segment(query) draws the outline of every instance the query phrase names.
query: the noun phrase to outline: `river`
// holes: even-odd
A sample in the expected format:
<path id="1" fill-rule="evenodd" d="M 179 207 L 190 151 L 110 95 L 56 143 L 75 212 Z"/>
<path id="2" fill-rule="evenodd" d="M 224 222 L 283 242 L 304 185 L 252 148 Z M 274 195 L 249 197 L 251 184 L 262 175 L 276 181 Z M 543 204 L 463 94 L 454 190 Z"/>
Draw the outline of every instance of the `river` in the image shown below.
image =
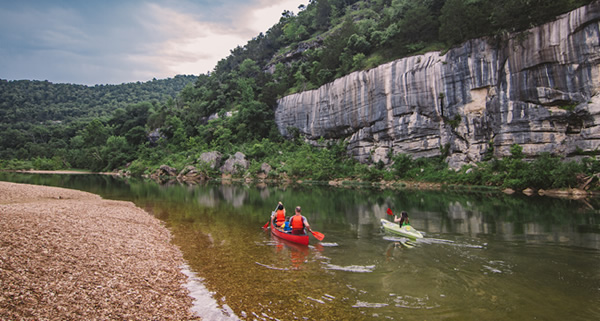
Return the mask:
<path id="1" fill-rule="evenodd" d="M 197 290 L 212 298 L 213 302 L 199 301 L 196 310 L 208 320 L 474 320 L 599 320 L 600 314 L 600 199 L 566 200 L 535 196 L 510 195 L 494 192 L 387 190 L 364 188 L 337 188 L 315 185 L 272 186 L 238 184 L 160 185 L 155 182 L 98 175 L 73 175 L 0 173 L 0 180 L 72 188 L 96 193 L 107 199 L 129 200 L 164 221 L 173 234 L 173 242 L 180 247 L 198 285 Z M 314 230 L 326 235 L 321 243 L 312 236 L 308 247 L 286 243 L 262 229 L 278 201 L 282 201 L 289 215 L 298 204 Z M 415 242 L 382 233 L 379 220 L 392 218 L 385 213 L 388 207 L 396 213 L 407 210 L 412 226 L 426 235 Z"/>

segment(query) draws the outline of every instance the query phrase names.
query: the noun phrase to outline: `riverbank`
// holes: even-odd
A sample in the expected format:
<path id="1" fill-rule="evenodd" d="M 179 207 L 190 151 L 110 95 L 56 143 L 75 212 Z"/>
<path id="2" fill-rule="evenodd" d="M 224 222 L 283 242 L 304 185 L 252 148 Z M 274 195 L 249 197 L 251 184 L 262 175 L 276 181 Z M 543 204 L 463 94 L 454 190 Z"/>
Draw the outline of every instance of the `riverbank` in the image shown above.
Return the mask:
<path id="1" fill-rule="evenodd" d="M 82 170 L 81 171 L 73 170 L 36 170 L 30 169 L 32 170 L 8 170 L 10 171 L 20 173 L 42 174 L 91 174 L 112 175 L 118 175 L 118 173 L 112 172 L 94 172 Z"/>
<path id="2" fill-rule="evenodd" d="M 105 200 L 96 195 L 79 191 L 60 188 L 0 182 L 0 315 L 8 320 L 29 319 L 75 319 L 96 320 L 119 319 L 154 320 L 186 320 L 199 319 L 190 312 L 192 299 L 184 285 L 188 279 L 180 269 L 183 263 L 181 252 L 170 243 L 171 235 L 159 220 L 129 202 Z"/>
<path id="3" fill-rule="evenodd" d="M 297 179 L 298 180 L 286 179 L 248 178 L 233 178 L 232 175 L 223 175 L 219 178 L 206 178 L 198 180 L 183 180 L 176 176 L 159 176 L 155 177 L 145 176 L 143 178 L 155 181 L 160 184 L 175 183 L 195 184 L 204 183 L 210 180 L 220 181 L 224 184 L 237 183 L 242 183 L 262 185 L 274 184 L 279 185 L 306 184 L 328 185 L 339 188 L 358 188 L 363 187 L 384 189 L 407 190 L 423 190 L 438 191 L 443 190 L 466 191 L 476 192 L 474 191 L 496 192 L 511 195 L 516 193 L 531 196 L 535 195 L 566 199 L 573 199 L 577 200 L 589 198 L 596 198 L 600 197 L 600 191 L 577 188 L 547 189 L 548 190 L 526 188 L 521 191 L 517 191 L 510 188 L 502 188 L 495 186 L 469 185 L 462 185 L 420 181 L 410 181 L 402 180 L 386 181 L 384 180 L 372 182 L 358 179 L 339 179 L 327 181 L 316 181 Z M 120 177 L 127 176 L 120 172 L 92 172 L 60 170 L 53 171 L 43 170 L 3 170 L 10 172 L 34 174 L 98 174 L 120 176 Z"/>

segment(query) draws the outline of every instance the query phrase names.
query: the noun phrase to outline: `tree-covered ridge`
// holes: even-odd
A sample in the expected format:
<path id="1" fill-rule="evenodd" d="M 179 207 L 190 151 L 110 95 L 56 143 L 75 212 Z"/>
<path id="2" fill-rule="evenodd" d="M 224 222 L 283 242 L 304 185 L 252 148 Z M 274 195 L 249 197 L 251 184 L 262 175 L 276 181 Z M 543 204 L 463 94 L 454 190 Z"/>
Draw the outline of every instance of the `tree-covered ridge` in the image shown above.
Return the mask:
<path id="1" fill-rule="evenodd" d="M 297 14 L 286 10 L 279 21 L 264 34 L 260 34 L 245 45 L 232 50 L 231 55 L 219 62 L 211 76 L 219 77 L 235 70 L 246 59 L 252 59 L 262 71 L 269 70 L 277 84 L 274 88 L 278 96 L 299 91 L 316 88 L 353 71 L 371 68 L 395 59 L 431 50 L 443 50 L 473 38 L 488 36 L 502 42 L 509 33 L 520 31 L 553 20 L 556 16 L 592 2 L 592 0 L 510 0 L 504 1 L 478 0 L 313 0 L 306 6 L 301 5 Z"/>
<path id="2" fill-rule="evenodd" d="M 182 103 L 186 108 L 174 113 L 183 123 L 187 135 L 198 137 L 205 141 L 226 141 L 245 142 L 274 136 L 273 112 L 277 99 L 291 93 L 313 89 L 356 70 L 371 68 L 398 58 L 430 50 L 445 50 L 470 38 L 486 36 L 493 37 L 499 42 L 505 41 L 510 32 L 520 31 L 553 19 L 558 15 L 590 2 L 592 0 L 511 0 L 505 1 L 475 0 L 314 0 L 307 6 L 300 5 L 298 15 L 288 11 L 283 12 L 279 22 L 247 43 L 232 50 L 230 55 L 218 62 L 212 73 L 200 76 L 195 86 L 186 88 L 182 93 Z M 199 120 L 219 112 L 232 112 L 234 117 L 199 126 Z"/>
<path id="3" fill-rule="evenodd" d="M 243 46 L 237 47 L 208 74 L 199 75 L 193 83 L 183 84 L 176 98 L 157 89 L 137 92 L 136 84 L 118 85 L 93 96 L 91 87 L 72 85 L 52 85 L 46 82 L 0 82 L 0 86 L 22 85 L 7 98 L 4 87 L 0 87 L 2 121 L 0 127 L 0 168 L 20 168 L 29 166 L 47 169 L 71 167 L 104 170 L 124 168 L 135 174 L 149 173 L 164 163 L 181 171 L 188 165 L 201 166 L 197 159 L 203 152 L 216 150 L 228 155 L 241 150 L 252 164 L 246 174 L 258 174 L 263 162 L 274 168 L 270 175 L 325 180 L 347 177 L 366 180 L 374 180 L 399 178 L 477 184 L 493 181 L 493 185 L 520 187 L 530 183 L 520 177 L 535 172 L 521 159 L 495 160 L 470 171 L 457 173 L 448 170 L 444 158 L 428 160 L 412 159 L 410 155 L 393 155 L 393 166 L 386 168 L 384 164 L 360 164 L 348 156 L 343 142 L 328 145 L 323 142 L 320 148 L 303 144 L 297 130 L 289 129 L 294 139 L 283 140 L 273 119 L 277 99 L 291 93 L 315 88 L 355 70 L 370 68 L 394 59 L 434 49 L 444 50 L 473 37 L 488 36 L 504 42 L 509 32 L 524 30 L 591 1 L 587 0 L 511 0 L 500 2 L 484 0 L 313 0 L 305 7 L 300 5 L 298 14 L 285 11 L 278 23 Z M 561 165 L 555 158 L 545 157 L 539 166 L 556 168 L 557 177 L 574 177 L 573 172 L 592 176 L 598 167 L 597 161 L 583 165 Z M 50 104 L 38 104 L 49 97 L 57 100 Z M 558 187 L 559 183 L 545 182 L 543 186 Z M 218 174 L 205 169 L 210 176 Z M 147 140 L 150 132 L 154 140 Z"/>
<path id="4" fill-rule="evenodd" d="M 174 106 L 178 93 L 187 85 L 196 81 L 197 76 L 178 75 L 173 78 L 115 85 L 104 85 L 88 86 L 72 84 L 56 84 L 46 81 L 31 81 L 27 80 L 9 81 L 0 79 L 0 155 L 0 159 L 27 159 L 60 157 L 56 164 L 69 164 L 82 168 L 92 168 L 94 163 L 87 157 L 72 157 L 71 154 L 80 154 L 82 144 L 89 144 L 88 147 L 106 144 L 108 136 L 103 135 L 114 130 L 118 135 L 128 136 L 133 144 L 142 143 L 146 140 L 146 124 L 148 111 L 155 106 L 165 105 Z M 81 144 L 79 139 L 81 133 L 89 133 Z M 99 123 L 104 130 L 93 132 Z M 135 157 L 135 148 L 131 148 L 131 157 Z M 131 132 L 127 131 L 133 127 L 137 128 Z M 123 133 L 123 128 L 129 129 Z M 114 165 L 121 166 L 122 162 Z"/>
<path id="5" fill-rule="evenodd" d="M 109 116 L 116 108 L 123 108 L 130 104 L 148 101 L 166 102 L 169 98 L 173 99 L 186 85 L 195 81 L 198 77 L 190 75 L 179 75 L 172 78 L 116 85 L 103 85 L 89 86 L 73 84 L 52 83 L 47 81 L 35 81 L 25 80 L 9 81 L 0 79 L 0 123 L 4 124 L 27 123 L 36 123 L 50 121 L 65 121 Z"/>

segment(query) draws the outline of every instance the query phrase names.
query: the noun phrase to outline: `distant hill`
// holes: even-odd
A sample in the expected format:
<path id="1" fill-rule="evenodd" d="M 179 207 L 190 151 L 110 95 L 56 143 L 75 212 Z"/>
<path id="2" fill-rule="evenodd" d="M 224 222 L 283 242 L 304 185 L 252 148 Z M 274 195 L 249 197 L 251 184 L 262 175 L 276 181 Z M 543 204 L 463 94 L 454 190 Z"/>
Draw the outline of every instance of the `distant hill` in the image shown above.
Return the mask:
<path id="1" fill-rule="evenodd" d="M 179 75 L 172 78 L 114 85 L 103 85 L 89 86 L 73 84 L 54 83 L 46 81 L 37 81 L 23 80 L 11 81 L 0 79 L 0 125 L 4 125 L 20 123 L 38 124 L 46 122 L 64 122 L 110 116 L 118 108 L 124 108 L 128 105 L 143 102 L 164 102 L 175 97 L 187 84 L 195 82 L 198 77 L 190 75 Z"/>

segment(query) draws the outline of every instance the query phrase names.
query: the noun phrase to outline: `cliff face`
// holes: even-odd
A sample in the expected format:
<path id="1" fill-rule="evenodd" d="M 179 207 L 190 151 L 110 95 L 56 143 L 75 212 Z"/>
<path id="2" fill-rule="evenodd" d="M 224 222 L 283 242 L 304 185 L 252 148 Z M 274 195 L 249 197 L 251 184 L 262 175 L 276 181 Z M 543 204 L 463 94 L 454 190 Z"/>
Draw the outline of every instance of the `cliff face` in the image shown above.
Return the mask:
<path id="1" fill-rule="evenodd" d="M 367 71 L 356 72 L 314 90 L 288 96 L 279 100 L 276 112 L 276 121 L 281 133 L 287 136 L 289 127 L 295 127 L 310 140 L 316 141 L 321 137 L 328 139 L 347 139 L 349 151 L 362 162 L 379 161 L 389 162 L 389 154 L 405 153 L 418 157 L 439 156 L 443 150 L 448 151 L 448 161 L 451 167 L 457 168 L 466 163 L 480 161 L 487 152 L 499 157 L 507 156 L 511 145 L 520 144 L 525 155 L 534 156 L 542 152 L 568 156 L 597 151 L 600 142 L 600 2 L 595 2 L 559 17 L 555 21 L 512 36 L 499 44 L 484 38 L 472 40 L 444 54 L 436 52 L 400 59 Z"/>

